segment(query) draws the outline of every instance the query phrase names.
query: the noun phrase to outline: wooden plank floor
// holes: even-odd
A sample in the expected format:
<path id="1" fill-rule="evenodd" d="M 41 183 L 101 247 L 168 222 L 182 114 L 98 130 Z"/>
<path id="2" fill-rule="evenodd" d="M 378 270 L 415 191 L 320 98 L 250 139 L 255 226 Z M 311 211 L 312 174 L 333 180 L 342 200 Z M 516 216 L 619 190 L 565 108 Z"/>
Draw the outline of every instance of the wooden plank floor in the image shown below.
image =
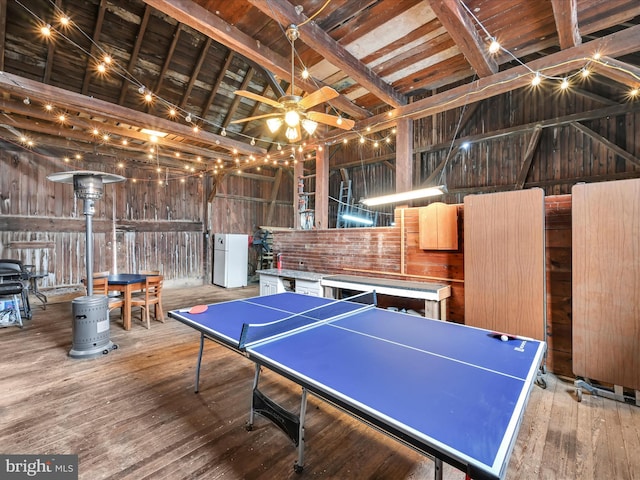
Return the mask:
<path id="1" fill-rule="evenodd" d="M 111 338 L 120 348 L 99 359 L 75 360 L 66 356 L 71 345 L 71 302 L 51 304 L 46 311 L 35 305 L 34 317 L 23 330 L 13 327 L 0 329 L 0 453 L 14 454 L 74 453 L 79 455 L 79 479 L 226 479 L 433 479 L 433 462 L 311 396 L 307 414 L 305 471 L 299 475 L 291 469 L 297 454 L 289 440 L 267 421 L 258 417 L 254 431 L 245 431 L 254 366 L 245 358 L 209 341 L 205 350 L 200 394 L 193 394 L 194 374 L 199 341 L 197 332 L 169 318 L 164 324 L 153 322 L 149 331 L 136 319 L 130 332 L 125 332 L 112 314 Z M 640 479 L 640 408 L 584 394 L 582 403 L 576 402 L 572 382 L 547 374 L 548 389 L 534 387 L 507 474 L 507 479 Z M 259 294 L 256 286 L 230 290 L 209 286 L 164 290 L 165 310 Z M 298 408 L 300 388 L 267 371 L 263 378 L 269 394 L 288 407 Z M 446 465 L 443 478 L 463 480 L 465 475 Z"/>

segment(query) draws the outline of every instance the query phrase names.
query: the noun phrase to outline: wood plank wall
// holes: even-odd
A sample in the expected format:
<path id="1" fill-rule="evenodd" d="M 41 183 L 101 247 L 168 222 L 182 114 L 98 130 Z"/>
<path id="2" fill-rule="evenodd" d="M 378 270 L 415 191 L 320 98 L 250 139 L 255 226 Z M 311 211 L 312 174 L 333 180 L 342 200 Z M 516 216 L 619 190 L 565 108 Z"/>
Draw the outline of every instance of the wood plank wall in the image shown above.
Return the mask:
<path id="1" fill-rule="evenodd" d="M 396 226 L 391 227 L 296 231 L 274 231 L 274 251 L 283 255 L 283 268 L 334 274 L 348 274 L 450 284 L 453 294 L 448 304 L 448 319 L 464 324 L 464 205 L 457 205 L 459 244 L 458 251 L 424 251 L 419 248 L 419 219 L 418 208 L 397 209 L 395 213 Z M 547 337 L 549 349 L 547 369 L 558 374 L 571 376 L 571 195 L 545 197 L 546 268 L 547 282 Z"/>
<path id="2" fill-rule="evenodd" d="M 111 158 L 86 160 L 81 164 L 69 165 L 57 159 L 45 158 L 32 151 L 0 151 L 0 163 L 3 173 L 0 177 L 0 212 L 0 257 L 19 259 L 49 274 L 40 283 L 41 288 L 77 286 L 85 275 L 85 219 L 82 200 L 75 199 L 72 185 L 53 183 L 46 178 L 50 173 L 72 170 L 95 170 L 123 174 L 128 181 L 103 186 L 103 197 L 95 202 L 95 212 L 93 216 L 94 270 L 133 272 L 144 269 L 161 269 L 168 280 L 202 278 L 204 180 L 196 176 L 166 176 L 130 165 L 124 170 L 116 168 Z"/>

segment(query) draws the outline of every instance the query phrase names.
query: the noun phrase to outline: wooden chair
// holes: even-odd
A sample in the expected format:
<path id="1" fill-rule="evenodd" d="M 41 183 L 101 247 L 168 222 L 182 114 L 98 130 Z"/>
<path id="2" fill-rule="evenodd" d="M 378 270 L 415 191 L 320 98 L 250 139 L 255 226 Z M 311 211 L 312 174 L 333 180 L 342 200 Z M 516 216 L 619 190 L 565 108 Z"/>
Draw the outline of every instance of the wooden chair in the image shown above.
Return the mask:
<path id="1" fill-rule="evenodd" d="M 152 276 L 156 276 L 161 274 L 160 271 L 161 270 L 141 270 L 140 269 L 139 274 L 143 275 Z"/>
<path id="2" fill-rule="evenodd" d="M 122 318 L 122 312 L 124 305 L 124 300 L 122 296 L 114 297 L 108 295 L 108 278 L 109 272 L 108 271 L 104 272 L 93 272 L 93 279 L 92 283 L 93 287 L 93 293 L 96 295 L 103 295 L 107 296 L 108 300 L 108 310 L 110 313 L 112 309 L 120 308 L 120 315 Z"/>
<path id="3" fill-rule="evenodd" d="M 141 307 L 141 321 L 144 312 L 147 329 L 150 329 L 150 310 L 153 305 L 154 309 L 154 318 L 164 324 L 164 314 L 162 306 L 162 295 L 163 275 L 148 275 L 146 281 L 144 291 L 137 295 L 132 297 L 131 304 L 132 307 Z"/>

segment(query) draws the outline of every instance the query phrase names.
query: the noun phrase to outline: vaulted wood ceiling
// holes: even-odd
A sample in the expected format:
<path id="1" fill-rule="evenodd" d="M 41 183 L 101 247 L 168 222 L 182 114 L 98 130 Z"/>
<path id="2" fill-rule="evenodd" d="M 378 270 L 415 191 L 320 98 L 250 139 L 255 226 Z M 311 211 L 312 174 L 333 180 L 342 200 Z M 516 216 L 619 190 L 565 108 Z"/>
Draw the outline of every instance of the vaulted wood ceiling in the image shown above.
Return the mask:
<path id="1" fill-rule="evenodd" d="M 0 140 L 9 143 L 34 142 L 30 148 L 42 155 L 60 157 L 81 153 L 175 168 L 209 169 L 218 162 L 250 168 L 269 154 L 272 159 L 289 158 L 277 148 L 289 144 L 283 136 L 273 136 L 261 120 L 239 124 L 232 121 L 269 113 L 273 107 L 233 94 L 239 88 L 276 100 L 290 90 L 291 46 L 284 32 L 289 24 L 298 25 L 300 37 L 295 43 L 296 94 L 305 95 L 326 84 L 341 93 L 339 97 L 321 105 L 324 112 L 356 120 L 354 132 L 390 129 L 400 117 L 419 118 L 528 85 L 535 72 L 558 77 L 575 73 L 588 64 L 601 81 L 616 85 L 617 101 L 625 102 L 630 89 L 640 86 L 640 2 L 636 0 L 296 0 L 0 0 Z M 304 143 L 334 142 L 348 134 L 342 130 L 321 128 Z M 168 135 L 153 142 L 143 128 L 164 132 Z M 487 47 L 495 36 L 503 50 L 491 55 Z M 48 24 L 53 34 L 45 38 L 39 30 Z M 304 65 L 312 75 L 306 81 L 300 74 Z M 591 59 L 596 50 L 604 56 L 597 60 Z M 142 99 L 147 92 L 152 95 L 151 103 Z M 66 27 L 60 22 L 64 16 L 71 21 Z M 103 74 L 97 70 L 101 63 L 107 68 Z M 106 65 L 105 54 L 113 60 Z"/>

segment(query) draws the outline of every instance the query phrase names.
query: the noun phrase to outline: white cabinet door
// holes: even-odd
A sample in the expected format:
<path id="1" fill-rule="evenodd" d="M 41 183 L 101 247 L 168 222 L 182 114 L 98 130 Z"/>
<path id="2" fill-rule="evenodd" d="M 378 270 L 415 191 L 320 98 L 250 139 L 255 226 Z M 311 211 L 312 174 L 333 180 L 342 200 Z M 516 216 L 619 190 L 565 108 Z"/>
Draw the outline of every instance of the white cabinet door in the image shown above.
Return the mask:
<path id="1" fill-rule="evenodd" d="M 297 279 L 295 285 L 295 289 L 296 293 L 298 293 L 316 296 L 322 296 L 322 289 L 320 281 L 316 281 L 308 280 Z"/>
<path id="2" fill-rule="evenodd" d="M 284 286 L 280 278 L 266 275 L 260 275 L 260 296 L 275 294 L 285 292 Z"/>

